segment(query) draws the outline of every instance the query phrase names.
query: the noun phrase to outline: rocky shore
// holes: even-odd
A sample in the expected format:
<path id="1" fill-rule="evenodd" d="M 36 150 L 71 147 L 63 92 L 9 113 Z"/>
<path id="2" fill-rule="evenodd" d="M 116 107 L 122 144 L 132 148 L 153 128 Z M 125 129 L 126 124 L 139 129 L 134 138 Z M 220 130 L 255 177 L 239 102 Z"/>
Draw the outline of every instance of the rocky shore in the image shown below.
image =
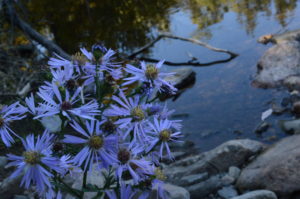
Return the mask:
<path id="1" fill-rule="evenodd" d="M 168 194 L 170 199 L 260 199 L 296 199 L 300 197 L 300 172 L 298 171 L 300 166 L 300 135 L 293 135 L 283 139 L 274 145 L 269 146 L 257 141 L 247 139 L 233 140 L 226 142 L 212 150 L 202 153 L 197 153 L 193 152 L 193 146 L 188 144 L 172 147 L 178 152 L 173 152 L 177 161 L 171 162 L 167 162 L 163 164 L 163 171 L 167 178 L 167 183 L 164 188 Z M 20 179 L 13 180 L 6 178 L 0 183 L 0 195 L 4 198 L 24 199 L 29 198 L 34 198 L 33 192 L 21 190 L 18 186 Z M 88 177 L 88 182 L 95 185 L 101 186 L 103 179 L 100 171 L 94 170 Z M 80 184 L 82 177 L 79 175 L 65 178 L 66 183 L 75 188 Z M 7 172 L 5 166 L 7 161 L 5 157 L 0 157 L 0 172 Z M 87 193 L 85 198 L 94 198 L 94 193 Z M 71 196 L 64 197 L 71 199 Z"/>

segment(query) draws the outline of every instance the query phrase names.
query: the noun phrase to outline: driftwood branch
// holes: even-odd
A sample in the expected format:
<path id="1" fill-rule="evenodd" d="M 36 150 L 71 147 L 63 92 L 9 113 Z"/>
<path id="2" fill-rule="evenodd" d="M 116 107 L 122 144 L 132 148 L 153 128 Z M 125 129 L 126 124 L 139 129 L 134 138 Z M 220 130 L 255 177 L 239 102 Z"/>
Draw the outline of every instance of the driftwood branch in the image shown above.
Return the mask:
<path id="1" fill-rule="evenodd" d="M 225 53 L 229 55 L 230 56 L 229 58 L 215 61 L 203 63 L 196 61 L 198 59 L 193 59 L 189 61 L 185 62 L 175 62 L 165 61 L 164 64 L 172 66 L 181 66 L 186 65 L 203 67 L 204 66 L 208 66 L 216 64 L 228 62 L 235 58 L 238 54 L 225 49 L 217 48 L 210 45 L 204 42 L 194 39 L 186 38 L 173 35 L 169 34 L 160 34 L 153 40 L 127 57 L 129 59 L 133 59 L 137 57 L 137 55 L 138 55 L 144 52 L 155 44 L 155 43 L 164 38 L 167 38 L 179 40 L 190 42 L 204 47 L 213 51 L 218 52 Z M 138 59 L 150 62 L 155 62 L 159 61 L 159 60 L 151 58 L 140 57 L 136 59 Z"/>
<path id="2" fill-rule="evenodd" d="M 12 0 L 2 0 L 3 6 L 7 19 L 11 24 L 16 26 L 26 34 L 31 39 L 37 42 L 42 45 L 49 51 L 52 53 L 55 53 L 67 59 L 70 59 L 70 55 L 69 55 L 56 44 L 54 42 L 47 39 L 42 35 L 34 29 L 26 22 L 21 19 L 17 14 L 14 8 L 14 6 Z"/>
<path id="3" fill-rule="evenodd" d="M 185 62 L 175 62 L 165 61 L 164 64 L 171 66 L 187 66 L 202 67 L 206 67 L 217 64 L 224 63 L 228 62 L 235 58 L 236 57 L 230 57 L 226 59 L 203 63 L 196 61 L 193 60 Z M 141 57 L 137 59 L 139 60 L 143 60 L 147 62 L 156 63 L 160 61 L 161 60 L 150 58 L 145 57 Z"/>

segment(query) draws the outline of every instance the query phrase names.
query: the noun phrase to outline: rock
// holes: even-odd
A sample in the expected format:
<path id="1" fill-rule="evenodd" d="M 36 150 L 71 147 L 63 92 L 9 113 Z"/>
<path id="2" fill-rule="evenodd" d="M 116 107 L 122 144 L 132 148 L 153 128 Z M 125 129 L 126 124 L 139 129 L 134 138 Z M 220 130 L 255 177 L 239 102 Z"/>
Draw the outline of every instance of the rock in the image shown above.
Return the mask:
<path id="1" fill-rule="evenodd" d="M 270 126 L 270 124 L 266 122 L 263 122 L 256 128 L 255 133 L 260 134 L 261 134 L 266 131 L 267 131 Z"/>
<path id="2" fill-rule="evenodd" d="M 300 166 L 300 135 L 294 135 L 283 139 L 277 143 L 271 148 L 264 153 L 259 156 L 251 163 L 243 169 L 236 183 L 237 187 L 241 190 L 246 190 L 267 189 L 273 191 L 277 194 L 283 196 L 289 195 L 295 192 L 300 191 L 300 174 L 299 170 Z"/>
<path id="3" fill-rule="evenodd" d="M 208 179 L 208 173 L 200 173 L 202 174 L 197 174 L 185 176 L 181 178 L 181 179 L 178 183 L 179 186 L 186 186 L 198 183 L 203 181 L 207 179 Z"/>
<path id="4" fill-rule="evenodd" d="M 264 148 L 263 144 L 259 142 L 247 139 L 241 140 L 232 140 L 225 143 L 210 151 L 197 155 L 185 158 L 174 163 L 164 168 L 164 172 L 170 182 L 176 184 L 182 177 L 190 175 L 203 173 L 207 172 L 209 176 L 222 172 L 227 172 L 230 166 L 234 166 L 239 167 L 245 164 L 248 159 L 252 156 L 256 155 L 261 152 Z"/>
<path id="5" fill-rule="evenodd" d="M 269 49 L 265 53 L 261 58 L 258 63 L 257 68 L 258 66 L 258 71 L 252 84 L 257 87 L 267 88 L 272 87 L 280 86 L 284 85 L 290 88 L 296 86 L 300 79 L 298 75 L 300 74 L 300 42 L 293 40 L 289 40 L 285 41 L 282 41 Z"/>
<path id="6" fill-rule="evenodd" d="M 227 186 L 229 187 L 224 187 L 217 192 L 220 197 L 224 199 L 229 199 L 238 195 L 237 190 L 232 186 Z"/>
<path id="7" fill-rule="evenodd" d="M 290 134 L 299 134 L 300 132 L 300 119 L 296 119 L 294 120 L 280 120 L 278 123 L 282 130 L 287 133 Z"/>
<path id="8" fill-rule="evenodd" d="M 43 117 L 41 120 L 42 125 L 48 130 L 53 133 L 61 131 L 61 127 L 62 121 L 58 115 L 54 115 L 54 116 Z"/>
<path id="9" fill-rule="evenodd" d="M 178 89 L 182 89 L 187 87 L 188 86 L 192 84 L 194 84 L 195 80 L 195 75 L 196 73 L 190 68 L 182 68 L 174 70 L 173 71 L 174 75 L 168 76 L 164 79 L 169 82 L 173 85 Z"/>
<path id="10" fill-rule="evenodd" d="M 105 180 L 102 173 L 106 171 L 105 169 L 101 170 L 98 169 L 96 163 L 93 167 L 92 171 L 88 173 L 87 178 L 87 184 L 95 185 L 99 187 L 103 187 Z M 74 176 L 74 182 L 72 186 L 72 188 L 81 190 L 82 186 L 83 176 L 83 172 L 81 172 Z M 84 199 L 90 199 L 94 198 L 97 194 L 96 192 L 85 192 L 84 195 Z M 69 195 L 65 198 L 69 199 L 73 198 L 73 197 Z"/>
<path id="11" fill-rule="evenodd" d="M 287 109 L 282 107 L 275 104 L 272 104 L 272 113 L 276 115 L 280 115 L 286 111 Z"/>
<path id="12" fill-rule="evenodd" d="M 272 192 L 268 190 L 258 190 L 256 191 L 252 191 L 242 195 L 236 197 L 230 198 L 233 199 L 277 199 L 277 196 Z"/>
<path id="13" fill-rule="evenodd" d="M 0 169 L 4 169 L 5 165 L 6 167 L 7 161 L 7 157 L 3 156 L 0 156 Z"/>
<path id="14" fill-rule="evenodd" d="M 234 183 L 236 179 L 235 179 L 231 176 L 227 174 L 225 175 L 221 178 L 221 180 L 224 186 L 225 185 L 227 185 L 225 186 L 230 185 Z"/>
<path id="15" fill-rule="evenodd" d="M 289 76 L 291 77 L 286 77 L 288 78 L 284 79 L 283 84 L 284 85 L 288 88 L 291 89 L 300 89 L 300 77 L 298 76 Z"/>
<path id="16" fill-rule="evenodd" d="M 235 179 L 236 180 L 237 180 L 240 174 L 241 170 L 238 168 L 233 166 L 229 168 L 228 175 Z"/>
<path id="17" fill-rule="evenodd" d="M 292 110 L 294 114 L 299 115 L 300 115 L 300 101 L 298 101 L 294 103 L 293 104 Z"/>
<path id="18" fill-rule="evenodd" d="M 215 192 L 224 186 L 223 185 L 221 178 L 222 178 L 222 175 L 216 175 L 203 182 L 187 187 L 187 189 L 191 195 L 191 198 L 194 199 L 202 198 L 210 194 L 211 193 Z"/>
<path id="19" fill-rule="evenodd" d="M 13 199 L 29 199 L 27 196 L 21 195 L 15 195 Z"/>
<path id="20" fill-rule="evenodd" d="M 190 199 L 190 194 L 185 188 L 169 184 L 164 184 L 163 187 L 163 189 L 168 199 Z M 156 199 L 157 197 L 156 192 L 158 191 L 154 190 L 151 195 L 150 199 Z"/>

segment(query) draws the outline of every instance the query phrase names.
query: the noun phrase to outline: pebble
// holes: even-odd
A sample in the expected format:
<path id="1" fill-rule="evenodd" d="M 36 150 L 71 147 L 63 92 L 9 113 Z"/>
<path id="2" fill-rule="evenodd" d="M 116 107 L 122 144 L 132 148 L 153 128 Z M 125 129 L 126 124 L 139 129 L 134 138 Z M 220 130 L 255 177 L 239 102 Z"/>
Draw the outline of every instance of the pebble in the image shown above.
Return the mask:
<path id="1" fill-rule="evenodd" d="M 231 176 L 227 174 L 224 176 L 223 176 L 221 180 L 224 185 L 229 185 L 234 183 L 236 179 Z"/>
<path id="2" fill-rule="evenodd" d="M 220 197 L 224 199 L 229 199 L 238 195 L 237 190 L 232 186 L 226 186 L 228 187 L 224 187 L 217 192 Z"/>
<path id="3" fill-rule="evenodd" d="M 28 199 L 28 197 L 23 195 L 14 195 L 14 198 L 12 199 Z"/>
<path id="4" fill-rule="evenodd" d="M 232 166 L 229 168 L 228 175 L 232 177 L 233 177 L 236 181 L 239 176 L 241 171 L 238 167 L 237 167 Z"/>
<path id="5" fill-rule="evenodd" d="M 266 131 L 267 131 L 270 126 L 270 124 L 266 122 L 263 122 L 256 128 L 255 133 L 260 134 L 261 134 Z"/>
<path id="6" fill-rule="evenodd" d="M 7 157 L 4 156 L 0 156 L 0 169 L 3 169 L 7 163 Z"/>
<path id="7" fill-rule="evenodd" d="M 196 174 L 192 175 L 185 176 L 181 178 L 180 183 L 178 185 L 182 186 L 186 186 L 198 183 L 203 181 L 207 179 L 208 179 L 208 173 L 205 172 L 205 173 Z"/>
<path id="8" fill-rule="evenodd" d="M 257 191 L 252 191 L 242 195 L 236 197 L 230 198 L 233 199 L 277 199 L 277 196 L 272 191 L 266 190 L 255 190 Z"/>

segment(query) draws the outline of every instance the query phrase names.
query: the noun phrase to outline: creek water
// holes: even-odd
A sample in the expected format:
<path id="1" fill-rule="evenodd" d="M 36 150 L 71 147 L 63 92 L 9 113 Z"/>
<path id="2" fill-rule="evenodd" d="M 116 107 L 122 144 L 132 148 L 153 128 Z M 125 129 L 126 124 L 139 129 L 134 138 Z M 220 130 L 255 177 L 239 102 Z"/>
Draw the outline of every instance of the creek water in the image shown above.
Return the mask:
<path id="1" fill-rule="evenodd" d="M 254 130 L 261 121 L 261 113 L 269 108 L 272 102 L 280 103 L 283 96 L 287 95 L 286 91 L 278 89 L 266 90 L 252 87 L 251 82 L 256 72 L 256 63 L 270 45 L 264 45 L 257 43 L 257 38 L 263 34 L 279 33 L 300 28 L 300 3 L 295 0 L 175 0 L 147 0 L 143 1 L 135 0 L 122 1 L 112 0 L 82 0 L 78 1 L 68 0 L 64 1 L 52 0 L 33 0 L 24 2 L 24 13 L 28 15 L 28 20 L 41 31 L 53 34 L 56 41 L 63 49 L 73 54 L 80 45 L 90 46 L 96 41 L 102 40 L 107 47 L 111 47 L 125 53 L 128 53 L 146 44 L 159 32 L 169 32 L 175 35 L 202 40 L 216 47 L 227 49 L 239 54 L 239 56 L 229 62 L 217 64 L 206 67 L 178 66 L 165 66 L 169 70 L 182 67 L 191 67 L 196 73 L 196 83 L 174 101 L 170 100 L 167 101 L 169 107 L 176 109 L 175 115 L 183 121 L 183 130 L 188 140 L 192 140 L 200 150 L 207 150 L 233 138 L 251 138 L 270 142 L 270 138 L 277 139 L 286 135 L 277 126 L 278 117 L 267 118 L 273 126 L 262 136 L 255 135 Z M 189 60 L 191 55 L 195 57 L 201 62 L 207 62 L 222 59 L 226 59 L 228 55 L 214 52 L 194 44 L 177 40 L 165 39 L 155 44 L 144 56 L 176 62 L 183 62 Z M 290 117 L 286 115 L 280 117 Z"/>

